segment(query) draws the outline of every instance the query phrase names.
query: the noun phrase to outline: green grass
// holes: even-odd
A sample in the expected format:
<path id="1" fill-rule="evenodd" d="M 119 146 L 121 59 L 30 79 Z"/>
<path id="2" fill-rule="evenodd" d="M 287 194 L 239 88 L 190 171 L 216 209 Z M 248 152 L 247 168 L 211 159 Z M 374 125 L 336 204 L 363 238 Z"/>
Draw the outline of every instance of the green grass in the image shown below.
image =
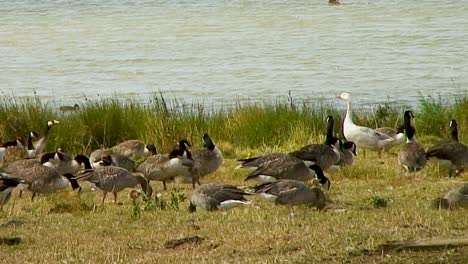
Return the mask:
<path id="1" fill-rule="evenodd" d="M 46 196 L 38 196 L 33 203 L 26 197 L 10 202 L 0 214 L 0 237 L 21 237 L 22 243 L 14 246 L 0 245 L 0 262 L 12 263 L 280 263 L 466 263 L 468 249 L 461 248 L 426 251 L 379 252 L 373 251 L 381 244 L 391 240 L 465 237 L 467 233 L 466 210 L 435 210 L 430 208 L 431 200 L 459 183 L 467 180 L 466 174 L 459 178 L 447 178 L 447 172 L 431 161 L 424 171 L 405 177 L 396 162 L 397 147 L 378 161 L 376 153 L 368 152 L 366 157 L 358 156 L 354 165 L 329 176 L 333 185 L 327 196 L 339 205 L 337 209 L 321 212 L 305 207 L 294 208 L 294 217 L 286 206 L 277 206 L 251 196 L 254 205 L 219 212 L 207 212 L 199 210 L 191 215 L 188 211 L 188 199 L 192 190 L 191 185 L 168 184 L 168 190 L 163 192 L 161 183 L 152 182 L 153 187 L 161 196 L 148 202 L 139 199 L 132 201 L 129 196 L 130 189 L 119 193 L 120 205 L 113 204 L 109 196 L 105 206 L 100 205 L 101 193 L 93 192 L 86 184 L 80 197 L 70 190 Z M 51 130 L 49 149 L 61 146 L 72 153 L 87 153 L 100 145 L 111 146 L 125 139 L 138 138 L 155 144 L 161 152 L 168 151 L 179 138 L 189 138 L 196 147 L 201 147 L 201 135 L 208 131 L 226 156 L 223 166 L 213 174 L 203 178 L 201 182 L 222 182 L 240 185 L 254 184 L 243 180 L 247 171 L 234 170 L 237 158 L 276 151 L 290 151 L 307 143 L 323 142 L 324 118 L 331 113 L 340 124 L 341 111 L 329 105 L 296 105 L 293 110 L 289 104 L 256 105 L 252 104 L 207 112 L 201 105 L 185 105 L 180 102 L 168 102 L 157 96 L 150 105 L 112 99 L 86 103 L 78 112 L 63 113 L 38 101 L 18 101 L 4 100 L 0 107 L 0 118 L 11 121 L 1 123 L 0 132 L 4 139 L 10 139 L 19 134 L 25 135 L 29 129 L 41 129 L 47 119 L 57 119 L 63 122 Z M 467 143 L 468 99 L 461 99 L 450 105 L 428 98 L 422 98 L 419 107 L 415 109 L 418 138 L 427 147 L 437 140 L 448 137 L 446 133 L 449 119 L 458 119 L 461 140 Z M 405 109 L 384 105 L 372 112 L 356 111 L 357 119 L 362 125 L 395 127 Z M 197 245 L 185 245 L 172 249 L 164 248 L 164 242 L 194 234 L 206 239 Z M 5 224 L 11 221 L 21 221 L 19 225 Z M 432 119 L 441 121 L 430 125 Z"/>

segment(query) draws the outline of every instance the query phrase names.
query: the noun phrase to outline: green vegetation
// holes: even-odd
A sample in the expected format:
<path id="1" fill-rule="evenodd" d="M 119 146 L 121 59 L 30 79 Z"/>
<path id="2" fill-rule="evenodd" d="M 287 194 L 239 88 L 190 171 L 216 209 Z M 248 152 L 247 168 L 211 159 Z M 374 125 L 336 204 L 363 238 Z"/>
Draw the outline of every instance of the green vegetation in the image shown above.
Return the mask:
<path id="1" fill-rule="evenodd" d="M 294 217 L 286 206 L 280 206 L 252 197 L 253 205 L 220 212 L 207 212 L 200 210 L 192 214 L 187 211 L 188 200 L 192 190 L 191 185 L 168 183 L 168 191 L 163 191 L 160 183 L 152 182 L 153 190 L 161 196 L 148 199 L 139 196 L 134 200 L 129 196 L 130 190 L 118 195 L 122 205 L 113 204 L 110 199 L 104 206 L 100 205 L 101 195 L 83 183 L 83 191 L 80 196 L 70 190 L 51 195 L 36 197 L 33 203 L 26 197 L 13 199 L 0 214 L 0 237 L 21 237 L 21 242 L 15 246 L 0 245 L 0 262 L 11 263 L 273 263 L 282 262 L 305 263 L 466 263 L 467 248 L 443 249 L 427 251 L 375 252 L 377 246 L 390 240 L 466 237 L 468 229 L 465 210 L 435 210 L 430 208 L 431 200 L 467 178 L 466 173 L 458 178 L 447 178 L 447 172 L 431 161 L 423 171 L 405 177 L 396 160 L 397 146 L 379 160 L 375 153 L 367 151 L 366 158 L 359 154 L 354 165 L 328 175 L 333 183 L 326 195 L 338 205 L 337 209 L 321 212 L 305 207 L 294 208 Z M 111 146 L 125 139 L 138 138 L 155 144 L 161 152 L 166 152 L 181 138 L 188 138 L 197 147 L 201 146 L 201 135 L 207 131 L 227 157 L 222 167 L 213 174 L 201 179 L 202 182 L 222 182 L 239 185 L 255 184 L 243 181 L 246 171 L 234 169 L 237 158 L 276 151 L 289 151 L 307 143 L 322 142 L 326 115 L 334 115 L 337 134 L 342 111 L 334 106 L 298 104 L 249 105 L 207 112 L 201 105 L 186 105 L 176 101 L 168 102 L 157 96 L 150 105 L 142 105 L 132 101 L 106 100 L 81 105 L 79 111 L 63 113 L 37 100 L 16 101 L 9 98 L 0 103 L 0 134 L 3 140 L 10 140 L 18 136 L 25 136 L 28 130 L 41 131 L 47 119 L 59 119 L 62 123 L 51 130 L 48 150 L 60 146 L 72 153 L 88 153 L 99 145 Z M 447 136 L 448 121 L 453 118 L 458 119 L 461 141 L 468 143 L 468 98 L 463 98 L 450 105 L 444 105 L 440 99 L 422 98 L 415 112 L 418 138 L 427 147 Z M 405 109 L 390 105 L 374 106 L 375 111 L 356 111 L 356 123 L 372 127 L 381 126 L 397 127 Z M 197 235 L 205 239 L 197 244 L 187 244 L 171 249 L 163 247 L 166 241 Z"/>

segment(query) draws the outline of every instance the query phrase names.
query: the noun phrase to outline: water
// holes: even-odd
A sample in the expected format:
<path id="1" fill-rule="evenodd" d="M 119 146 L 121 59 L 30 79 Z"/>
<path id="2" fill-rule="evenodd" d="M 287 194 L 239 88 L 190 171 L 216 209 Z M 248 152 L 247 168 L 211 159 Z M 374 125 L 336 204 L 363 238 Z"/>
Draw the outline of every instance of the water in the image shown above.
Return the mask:
<path id="1" fill-rule="evenodd" d="M 140 1 L 134 2 L 117 0 L 81 1 L 48 1 L 42 0 L 8 1 L 0 0 L 0 89 L 5 95 L 26 96 L 37 96 L 60 103 L 80 103 L 86 98 L 93 99 L 113 96 L 126 97 L 147 101 L 158 92 L 168 97 L 210 104 L 229 104 L 238 100 L 262 101 L 286 98 L 289 90 L 295 98 L 307 100 L 322 98 L 330 100 L 342 91 L 349 91 L 360 105 L 386 101 L 415 105 L 421 95 L 439 95 L 450 100 L 461 94 L 467 95 L 468 79 L 468 5 L 463 1 L 427 0 L 423 1 L 347 0 L 340 6 L 328 6 L 327 0 L 301 1 L 258 0 L 254 1 L 212 0 L 182 1 Z"/>

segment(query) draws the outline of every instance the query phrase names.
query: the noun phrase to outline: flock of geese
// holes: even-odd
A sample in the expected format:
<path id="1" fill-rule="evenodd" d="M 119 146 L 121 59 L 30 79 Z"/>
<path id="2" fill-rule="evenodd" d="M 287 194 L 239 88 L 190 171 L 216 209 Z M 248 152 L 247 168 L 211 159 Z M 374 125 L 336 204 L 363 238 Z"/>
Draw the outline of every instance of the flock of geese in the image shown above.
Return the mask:
<path id="1" fill-rule="evenodd" d="M 346 102 L 347 108 L 342 129 L 345 140 L 338 139 L 333 135 L 334 120 L 332 116 L 326 118 L 327 128 L 324 143 L 307 145 L 297 150 L 287 153 L 271 153 L 256 157 L 238 160 L 240 164 L 235 168 L 248 170 L 245 181 L 257 181 L 261 184 L 246 188 L 220 183 L 200 183 L 201 178 L 214 172 L 223 164 L 223 154 L 207 133 L 202 136 L 204 148 L 193 148 L 188 140 L 182 138 L 170 153 L 162 154 L 158 153 L 155 146 L 139 140 L 127 140 L 109 149 L 97 149 L 88 156 L 81 154 L 72 156 L 59 147 L 53 152 L 44 152 L 47 142 L 49 129 L 61 122 L 55 120 L 47 121 L 45 133 L 39 138 L 37 133 L 30 132 L 26 144 L 19 140 L 4 143 L 0 149 L 0 159 L 7 164 L 0 169 L 0 208 L 12 197 L 12 191 L 17 187 L 20 198 L 23 191 L 32 192 L 32 199 L 38 194 L 52 193 L 71 186 L 73 190 L 82 191 L 79 182 L 86 181 L 94 188 L 103 192 L 102 203 L 104 204 L 107 194 L 112 193 L 116 203 L 118 193 L 124 189 L 141 186 L 140 196 L 152 197 L 153 191 L 150 181 L 161 181 L 165 191 L 169 182 L 191 183 L 194 189 L 191 195 L 189 209 L 192 213 L 198 207 L 208 211 L 250 204 L 246 196 L 255 195 L 278 204 L 292 206 L 306 204 L 315 207 L 319 210 L 333 208 L 334 204 L 327 197 L 325 193 L 331 186 L 331 182 L 324 172 L 352 165 L 357 148 L 369 149 L 377 152 L 380 157 L 382 151 L 404 143 L 398 154 L 398 163 L 406 173 L 413 173 L 424 169 L 429 158 L 437 159 L 449 168 L 449 176 L 459 175 L 468 163 L 468 147 L 458 141 L 457 124 L 455 120 L 450 121 L 451 139 L 433 146 L 427 150 L 417 142 L 413 111 L 405 111 L 402 126 L 397 129 L 387 128 L 374 129 L 357 125 L 353 121 L 351 106 L 351 94 L 344 92 L 337 97 Z M 468 207 L 468 183 L 451 190 L 443 196 L 433 201 L 433 206 L 440 208 Z M 9 162 L 11 155 L 20 153 L 24 159 Z M 136 167 L 134 160 L 147 158 Z M 311 185 L 305 184 L 310 181 Z"/>

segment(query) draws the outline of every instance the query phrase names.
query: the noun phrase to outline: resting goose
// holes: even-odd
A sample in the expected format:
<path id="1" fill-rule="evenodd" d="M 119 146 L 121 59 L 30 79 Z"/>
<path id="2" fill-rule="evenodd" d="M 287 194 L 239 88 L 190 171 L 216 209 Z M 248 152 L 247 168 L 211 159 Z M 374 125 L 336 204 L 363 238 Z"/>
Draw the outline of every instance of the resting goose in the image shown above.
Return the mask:
<path id="1" fill-rule="evenodd" d="M 138 140 L 127 140 L 111 148 L 111 153 L 115 153 L 129 157 L 136 158 L 140 158 L 149 154 L 154 155 L 158 152 L 156 152 L 156 147 L 152 144 L 147 144 L 142 141 Z"/>
<path id="2" fill-rule="evenodd" d="M 378 132 L 383 133 L 391 137 L 394 141 L 386 146 L 383 150 L 387 151 L 391 148 L 400 144 L 404 142 L 405 138 L 404 127 L 404 125 L 403 125 L 395 129 L 388 127 L 384 127 L 376 128 L 375 130 Z"/>
<path id="3" fill-rule="evenodd" d="M 344 142 L 341 147 L 341 150 L 340 159 L 337 164 L 338 165 L 348 165 L 346 166 L 352 165 L 354 159 L 353 156 L 357 156 L 356 148 L 356 144 L 354 142 L 348 141 L 349 142 Z"/>
<path id="4" fill-rule="evenodd" d="M 443 197 L 434 199 L 432 204 L 433 208 L 437 208 L 450 209 L 459 207 L 462 208 L 468 208 L 468 183 L 465 183 L 465 184 L 457 186 L 446 193 Z"/>
<path id="5" fill-rule="evenodd" d="M 404 115 L 404 120 L 405 132 L 407 137 L 407 141 L 405 145 L 401 149 L 398 156 L 398 163 L 404 168 L 406 172 L 413 172 L 418 171 L 424 168 L 426 164 L 426 154 L 423 146 L 417 142 L 415 134 L 416 132 L 412 125 L 412 120 L 414 116 L 411 111 L 407 110 Z"/>
<path id="6" fill-rule="evenodd" d="M 251 202 L 244 198 L 245 195 L 251 195 L 245 192 L 241 189 L 236 186 L 218 183 L 209 183 L 200 185 L 195 189 L 191 196 L 190 200 L 189 211 L 192 212 L 196 211 L 196 207 L 198 207 L 208 211 L 212 211 L 220 209 L 227 209 L 241 205 L 247 205 Z"/>
<path id="7" fill-rule="evenodd" d="M 95 169 L 90 169 L 89 161 L 85 172 L 75 177 L 78 180 L 85 180 L 93 184 L 100 190 L 103 192 L 102 204 L 104 204 L 106 197 L 108 192 L 112 192 L 114 196 L 114 203 L 117 203 L 117 193 L 121 191 L 126 188 L 133 188 L 140 183 L 142 189 L 148 197 L 151 197 L 152 189 L 147 180 L 142 176 L 133 176 L 132 173 L 127 170 L 126 169 L 114 166 L 106 166 Z"/>
<path id="8" fill-rule="evenodd" d="M 205 133 L 202 139 L 204 143 L 204 148 L 191 150 L 191 154 L 193 161 L 193 166 L 185 168 L 183 173 L 181 173 L 181 176 L 175 177 L 175 181 L 191 182 L 195 189 L 195 183 L 200 184 L 199 179 L 202 177 L 210 174 L 217 170 L 223 163 L 223 155 L 221 151 L 213 142 L 210 136 Z"/>
<path id="9" fill-rule="evenodd" d="M 317 207 L 320 210 L 325 208 L 327 202 L 326 197 L 323 191 L 318 187 L 309 188 L 302 182 L 294 180 L 286 179 L 273 182 L 261 184 L 261 185 L 254 187 L 254 193 L 258 195 L 262 198 L 273 202 L 276 204 L 292 206 L 307 204 Z"/>
<path id="10" fill-rule="evenodd" d="M 180 173 L 185 173 L 185 170 L 190 168 L 194 163 L 190 152 L 187 148 L 191 145 L 185 140 L 181 140 L 178 144 L 178 148 L 175 149 L 168 154 L 160 154 L 154 155 L 150 157 L 143 162 L 137 167 L 135 171 L 141 173 L 150 181 L 162 181 L 164 189 L 166 191 L 166 181 L 171 180 L 176 176 L 182 174 Z"/>
<path id="11" fill-rule="evenodd" d="M 426 153 L 427 158 L 435 158 L 442 162 L 443 166 L 449 167 L 449 176 L 451 177 L 456 175 L 462 171 L 468 164 L 468 146 L 456 141 L 446 142 L 438 144 L 428 149 Z M 455 120 L 450 121 L 451 134 L 452 140 L 458 140 L 458 133 L 457 124 Z"/>
<path id="12" fill-rule="evenodd" d="M 311 144 L 304 146 L 300 149 L 296 151 L 290 152 L 289 155 L 305 161 L 309 161 L 314 163 L 318 165 L 323 170 L 327 170 L 338 162 L 340 158 L 340 153 L 336 146 L 335 146 L 339 139 L 333 137 L 333 130 L 334 120 L 332 116 L 328 116 L 326 120 L 327 122 L 327 128 L 326 139 L 324 144 Z"/>
<path id="13" fill-rule="evenodd" d="M 343 125 L 343 134 L 347 141 L 353 141 L 357 147 L 361 148 L 374 150 L 378 152 L 379 158 L 381 157 L 381 152 L 383 148 L 394 142 L 393 138 L 383 133 L 377 131 L 373 129 L 367 127 L 359 126 L 353 123 L 352 117 L 351 104 L 351 95 L 346 92 L 342 92 L 337 98 L 344 100 L 347 104 L 347 110 Z"/>

